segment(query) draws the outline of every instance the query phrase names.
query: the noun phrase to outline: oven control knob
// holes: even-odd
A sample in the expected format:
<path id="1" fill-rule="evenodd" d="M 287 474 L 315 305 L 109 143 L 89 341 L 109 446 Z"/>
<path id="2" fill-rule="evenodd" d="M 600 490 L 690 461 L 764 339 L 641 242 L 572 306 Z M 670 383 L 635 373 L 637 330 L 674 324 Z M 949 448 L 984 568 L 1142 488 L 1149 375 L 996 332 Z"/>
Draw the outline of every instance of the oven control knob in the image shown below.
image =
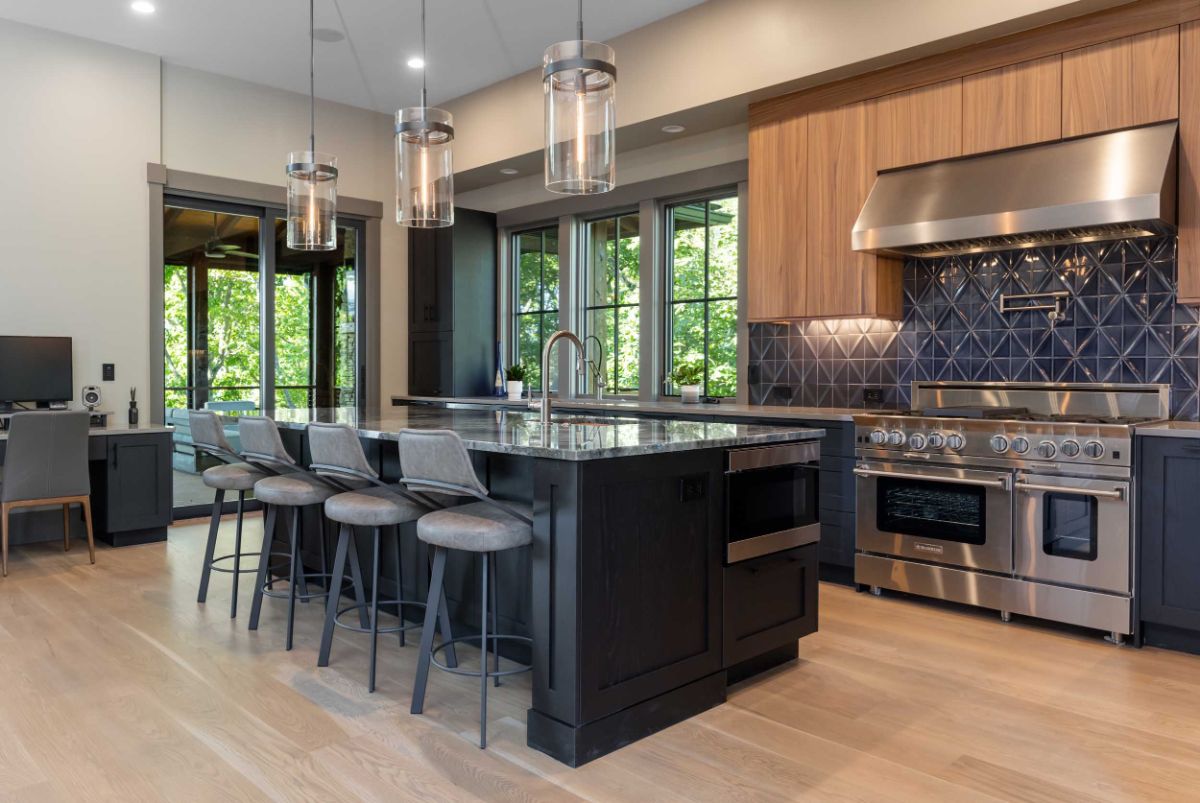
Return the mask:
<path id="1" fill-rule="evenodd" d="M 925 448 L 927 441 L 926 435 L 919 433 L 915 433 L 908 437 L 908 447 L 913 450 L 919 451 Z"/>
<path id="2" fill-rule="evenodd" d="M 990 444 L 993 451 L 999 454 L 1002 454 L 1008 450 L 1010 444 L 1009 440 L 1005 435 L 997 434 L 990 439 Z"/>
<path id="3" fill-rule="evenodd" d="M 1083 448 L 1084 454 L 1090 458 L 1095 459 L 1099 459 L 1104 455 L 1105 451 L 1103 444 L 1097 441 L 1088 441 Z"/>
<path id="4" fill-rule="evenodd" d="M 883 445 L 887 440 L 887 433 L 881 429 L 875 429 L 870 433 L 869 438 L 870 443 L 876 445 Z"/>
<path id="5" fill-rule="evenodd" d="M 1079 443 L 1073 439 L 1063 440 L 1059 448 L 1062 455 L 1066 457 L 1073 458 L 1079 455 L 1081 447 Z"/>
<path id="6" fill-rule="evenodd" d="M 943 433 L 939 432 L 930 432 L 927 438 L 927 443 L 930 448 L 937 449 L 941 449 L 945 444 L 945 437 Z"/>
<path id="7" fill-rule="evenodd" d="M 1057 452 L 1057 447 L 1052 441 L 1042 441 L 1037 448 L 1037 454 L 1040 458 L 1047 459 L 1053 458 Z"/>
<path id="8" fill-rule="evenodd" d="M 954 451 L 958 451 L 962 449 L 966 443 L 963 435 L 959 433 L 950 433 L 946 435 L 946 447 Z"/>
<path id="9" fill-rule="evenodd" d="M 1025 437 L 1018 436 L 1011 441 L 1011 448 L 1013 452 L 1023 455 L 1029 450 L 1030 446 L 1029 442 Z"/>
<path id="10" fill-rule="evenodd" d="M 902 431 L 898 430 L 892 430 L 887 437 L 888 444 L 895 446 L 900 446 L 905 443 L 906 437 Z"/>

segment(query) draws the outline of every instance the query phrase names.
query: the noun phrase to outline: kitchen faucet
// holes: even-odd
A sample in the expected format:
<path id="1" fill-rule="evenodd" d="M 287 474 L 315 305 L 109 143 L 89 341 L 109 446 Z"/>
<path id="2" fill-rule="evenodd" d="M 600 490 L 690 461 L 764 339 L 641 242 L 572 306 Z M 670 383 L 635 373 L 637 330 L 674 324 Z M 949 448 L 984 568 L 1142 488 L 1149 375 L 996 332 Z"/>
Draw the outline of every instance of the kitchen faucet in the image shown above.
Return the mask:
<path id="1" fill-rule="evenodd" d="M 552 348 L 559 339 L 565 339 L 574 344 L 578 351 L 577 372 L 584 377 L 587 371 L 586 349 L 583 343 L 575 334 L 568 330 L 557 330 L 548 337 L 543 350 L 541 372 L 541 400 L 540 421 L 542 425 L 549 425 L 551 421 L 551 399 L 549 393 L 550 359 Z"/>
<path id="2" fill-rule="evenodd" d="M 591 341 L 595 341 L 600 353 L 599 362 L 588 358 L 586 363 L 589 367 L 589 372 L 594 382 L 594 398 L 598 401 L 602 400 L 607 379 L 605 367 L 605 349 L 602 341 L 596 335 L 589 335 L 584 340 L 585 348 Z"/>

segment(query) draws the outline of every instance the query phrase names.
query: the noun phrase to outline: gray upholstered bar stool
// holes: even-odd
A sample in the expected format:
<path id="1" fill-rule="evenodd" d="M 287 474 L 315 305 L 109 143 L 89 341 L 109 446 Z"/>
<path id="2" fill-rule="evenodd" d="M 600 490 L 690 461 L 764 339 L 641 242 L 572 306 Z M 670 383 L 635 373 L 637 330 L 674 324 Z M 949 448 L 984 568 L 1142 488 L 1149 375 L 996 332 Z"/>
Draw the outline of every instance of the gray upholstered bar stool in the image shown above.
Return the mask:
<path id="1" fill-rule="evenodd" d="M 371 599 L 369 605 L 360 599 L 354 605 L 340 607 L 338 594 L 328 598 L 318 666 L 328 666 L 335 626 L 371 634 L 368 692 L 375 692 L 377 635 L 398 633 L 401 647 L 405 646 L 405 632 L 418 626 L 404 622 L 404 605 L 424 607 L 424 601 L 403 599 L 403 573 L 400 525 L 417 519 L 434 508 L 433 504 L 398 486 L 383 482 L 367 460 L 356 432 L 345 425 L 314 423 L 307 428 L 313 471 L 345 486 L 347 490 L 325 500 L 325 514 L 330 521 L 340 525 L 332 573 L 333 577 L 342 577 L 348 556 L 353 568 L 358 558 L 354 527 L 371 527 L 373 532 Z M 394 564 L 397 581 L 396 599 L 379 600 L 379 589 L 381 574 L 381 541 L 385 533 L 394 537 Z M 379 604 L 396 605 L 399 621 L 396 626 L 379 627 Z M 449 618 L 443 603 L 440 614 L 443 639 L 450 639 Z M 341 622 L 339 617 L 353 610 L 359 613 L 359 626 Z"/>
<path id="2" fill-rule="evenodd" d="M 285 449 L 274 420 L 260 416 L 241 416 L 239 420 L 239 436 L 242 447 L 241 457 L 256 467 L 276 473 L 257 481 L 254 486 L 255 497 L 267 508 L 264 517 L 264 534 L 249 623 L 249 630 L 257 630 L 264 596 L 288 599 L 286 649 L 292 649 L 296 600 L 307 602 L 312 599 L 327 597 L 331 583 L 326 564 L 326 550 L 322 504 L 339 490 L 334 485 L 299 467 Z M 302 511 L 307 507 L 315 507 L 320 515 L 321 527 L 321 573 L 305 572 L 300 556 Z M 275 590 L 270 557 L 282 554 L 272 551 L 273 533 L 280 508 L 290 517 L 287 591 Z M 322 578 L 323 587 L 321 591 L 309 593 L 308 579 Z"/>
<path id="3" fill-rule="evenodd" d="M 417 536 L 433 549 L 433 564 L 411 709 L 414 714 L 422 713 L 430 663 L 446 671 L 480 678 L 480 748 L 486 748 L 487 688 L 489 677 L 498 685 L 500 677 L 530 670 L 529 664 L 500 671 L 498 642 L 502 640 L 533 643 L 529 637 L 498 633 L 496 609 L 495 553 L 532 543 L 532 507 L 490 498 L 488 489 L 478 480 L 461 437 L 451 430 L 402 430 L 399 434 L 399 450 L 404 486 L 416 492 L 471 498 L 476 501 L 428 513 L 417 521 Z M 452 638 L 433 649 L 434 617 L 444 604 L 444 581 L 447 550 L 453 549 L 480 554 L 481 571 L 481 634 Z M 462 641 L 480 641 L 480 669 L 477 673 L 438 662 L 436 653 Z M 493 670 L 486 669 L 490 642 L 494 659 Z M 488 625 L 489 605 L 491 609 L 491 633 Z"/>
<path id="4" fill-rule="evenodd" d="M 64 551 L 69 551 L 69 507 L 79 503 L 84 513 L 91 564 L 96 563 L 90 503 L 90 480 L 88 464 L 89 415 L 85 412 L 30 412 L 14 414 L 10 420 L 3 480 L 0 484 L 0 561 L 3 577 L 8 575 L 9 527 L 11 513 L 19 508 L 62 506 L 64 531 Z"/>
<path id="5" fill-rule="evenodd" d="M 202 479 L 205 485 L 215 490 L 214 500 L 197 602 L 201 604 L 206 602 L 211 573 L 215 571 L 232 574 L 230 617 L 236 618 L 239 576 L 243 573 L 257 573 L 257 567 L 242 568 L 241 558 L 255 558 L 258 552 L 241 553 L 245 494 L 254 488 L 255 483 L 269 475 L 242 461 L 229 444 L 217 414 L 207 411 L 189 411 L 189 423 L 194 450 L 222 461 L 220 465 L 209 467 L 203 472 Z M 214 556 L 224 499 L 226 491 L 237 491 L 237 504 L 234 552 L 224 555 Z M 232 560 L 232 569 L 221 564 Z"/>

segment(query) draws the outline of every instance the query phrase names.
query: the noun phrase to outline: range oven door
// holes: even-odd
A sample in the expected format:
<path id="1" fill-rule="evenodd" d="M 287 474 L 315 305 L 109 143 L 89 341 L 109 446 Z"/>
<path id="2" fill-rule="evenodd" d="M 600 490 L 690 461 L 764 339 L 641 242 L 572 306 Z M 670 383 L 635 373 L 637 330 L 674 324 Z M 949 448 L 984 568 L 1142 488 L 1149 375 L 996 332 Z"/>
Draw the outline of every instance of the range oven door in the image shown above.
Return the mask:
<path id="1" fill-rule="evenodd" d="M 1085 479 L 1031 474 L 1018 474 L 1014 485 L 1016 496 L 1016 570 L 1019 575 L 1030 579 L 1125 594 L 1131 590 L 1131 553 L 1129 483 L 1122 480 Z"/>
<path id="2" fill-rule="evenodd" d="M 867 462 L 856 465 L 857 513 L 856 548 L 861 551 L 996 572 L 1011 573 L 1013 548 L 1011 472 L 972 470 L 941 466 Z"/>
<path id="3" fill-rule="evenodd" d="M 728 450 L 726 470 L 727 562 L 732 563 L 817 542 L 820 534 L 818 491 L 820 446 L 817 440 L 764 447 Z"/>

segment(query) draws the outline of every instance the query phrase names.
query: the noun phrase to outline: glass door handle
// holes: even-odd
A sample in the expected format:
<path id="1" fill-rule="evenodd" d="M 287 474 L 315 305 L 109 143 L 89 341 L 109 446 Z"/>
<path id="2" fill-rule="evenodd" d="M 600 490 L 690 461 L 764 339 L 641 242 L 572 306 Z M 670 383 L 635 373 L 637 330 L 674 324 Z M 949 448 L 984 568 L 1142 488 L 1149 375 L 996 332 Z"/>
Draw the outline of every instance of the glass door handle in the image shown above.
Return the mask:
<path id="1" fill-rule="evenodd" d="M 1021 482 L 1017 482 L 1014 487 L 1019 491 L 1028 493 L 1033 492 L 1045 492 L 1092 496 L 1107 499 L 1124 499 L 1125 493 L 1123 488 L 1111 489 L 1094 489 L 1065 486 L 1044 485 Z"/>

